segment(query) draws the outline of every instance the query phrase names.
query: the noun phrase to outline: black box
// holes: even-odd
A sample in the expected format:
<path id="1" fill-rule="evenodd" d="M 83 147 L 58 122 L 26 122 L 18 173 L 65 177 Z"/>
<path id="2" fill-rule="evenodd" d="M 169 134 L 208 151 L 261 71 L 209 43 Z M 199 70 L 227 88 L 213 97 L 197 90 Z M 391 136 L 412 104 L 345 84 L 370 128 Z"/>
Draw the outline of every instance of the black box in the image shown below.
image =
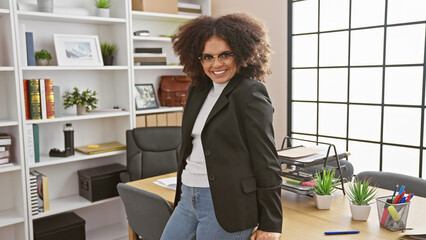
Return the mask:
<path id="1" fill-rule="evenodd" d="M 34 240 L 55 240 L 59 239 L 64 240 L 85 240 L 85 220 L 80 217 L 73 212 L 69 212 L 50 216 L 39 219 L 34 220 L 33 224 L 34 230 Z"/>
<path id="2" fill-rule="evenodd" d="M 117 188 L 116 187 L 120 180 L 119 173 L 126 171 L 126 167 L 122 165 L 118 164 L 110 164 L 112 165 L 107 165 L 78 171 L 79 181 L 79 195 L 93 202 L 96 201 L 117 196 L 118 196 Z"/>

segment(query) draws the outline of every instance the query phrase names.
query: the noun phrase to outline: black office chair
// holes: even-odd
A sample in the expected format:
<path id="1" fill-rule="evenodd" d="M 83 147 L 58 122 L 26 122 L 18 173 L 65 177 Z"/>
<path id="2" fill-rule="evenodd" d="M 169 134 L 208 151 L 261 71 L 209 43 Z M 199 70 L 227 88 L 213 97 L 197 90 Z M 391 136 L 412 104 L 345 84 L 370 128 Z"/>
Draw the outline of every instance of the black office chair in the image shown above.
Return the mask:
<path id="1" fill-rule="evenodd" d="M 426 180 L 416 177 L 395 173 L 390 172 L 370 171 L 366 171 L 357 173 L 356 178 L 361 180 L 365 178 L 367 179 L 371 178 L 371 183 L 378 186 L 378 187 L 390 190 L 394 190 L 397 183 L 401 188 L 401 185 L 404 185 L 407 192 L 412 193 L 416 196 L 426 197 Z"/>
<path id="2" fill-rule="evenodd" d="M 127 168 L 127 172 L 120 173 L 121 182 L 127 182 L 173 172 L 177 171 L 177 160 L 181 139 L 181 127 L 149 127 L 147 128 L 137 128 L 126 131 Z"/>
<path id="3" fill-rule="evenodd" d="M 122 200 L 123 201 L 129 224 L 132 230 L 144 240 L 156 240 L 160 239 L 169 218 L 170 218 L 172 211 L 170 204 L 163 198 L 155 194 L 123 183 L 118 183 L 117 189 Z"/>

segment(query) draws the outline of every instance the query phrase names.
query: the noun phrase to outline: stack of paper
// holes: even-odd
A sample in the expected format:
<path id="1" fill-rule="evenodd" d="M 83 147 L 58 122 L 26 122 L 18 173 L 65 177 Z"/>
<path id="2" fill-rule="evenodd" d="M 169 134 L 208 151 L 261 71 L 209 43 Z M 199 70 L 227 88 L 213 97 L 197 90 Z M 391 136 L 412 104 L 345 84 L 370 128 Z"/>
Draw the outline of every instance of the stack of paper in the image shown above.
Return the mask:
<path id="1" fill-rule="evenodd" d="M 171 177 L 169 178 L 159 179 L 156 181 L 154 183 L 160 186 L 168 188 L 174 190 L 176 190 L 177 180 L 177 178 L 175 177 Z"/>

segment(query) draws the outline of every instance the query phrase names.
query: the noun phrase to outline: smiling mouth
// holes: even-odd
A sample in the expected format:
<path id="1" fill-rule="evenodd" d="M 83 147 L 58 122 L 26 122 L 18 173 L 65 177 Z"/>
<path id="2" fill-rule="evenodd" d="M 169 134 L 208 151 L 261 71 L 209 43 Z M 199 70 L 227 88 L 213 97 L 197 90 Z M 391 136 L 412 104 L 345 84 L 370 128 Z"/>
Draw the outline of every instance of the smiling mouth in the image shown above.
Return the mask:
<path id="1" fill-rule="evenodd" d="M 213 71 L 212 70 L 213 74 L 218 75 L 222 74 L 227 70 L 223 70 L 221 71 Z"/>

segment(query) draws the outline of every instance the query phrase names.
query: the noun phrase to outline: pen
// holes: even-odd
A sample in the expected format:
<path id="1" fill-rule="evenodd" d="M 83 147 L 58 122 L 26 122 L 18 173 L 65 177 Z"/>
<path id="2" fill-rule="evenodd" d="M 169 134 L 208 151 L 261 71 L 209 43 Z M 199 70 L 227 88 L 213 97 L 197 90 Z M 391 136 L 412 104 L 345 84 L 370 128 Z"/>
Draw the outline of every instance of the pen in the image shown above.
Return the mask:
<path id="1" fill-rule="evenodd" d="M 412 193 L 410 193 L 407 198 L 406 201 L 407 202 L 408 202 L 413 198 L 414 194 Z"/>
<path id="2" fill-rule="evenodd" d="M 401 201 L 403 198 L 405 194 L 405 189 L 400 196 L 399 201 L 398 200 L 397 204 L 400 203 L 401 203 Z"/>
<path id="3" fill-rule="evenodd" d="M 333 235 L 348 234 L 356 234 L 361 232 L 359 231 L 337 231 L 333 232 L 324 232 L 325 235 Z"/>
<path id="4" fill-rule="evenodd" d="M 399 195 L 403 195 L 402 194 L 405 189 L 405 187 L 406 186 L 402 185 L 399 191 Z"/>
<path id="5" fill-rule="evenodd" d="M 394 198 L 399 186 L 398 183 L 395 188 L 394 192 L 392 196 L 392 200 Z"/>

